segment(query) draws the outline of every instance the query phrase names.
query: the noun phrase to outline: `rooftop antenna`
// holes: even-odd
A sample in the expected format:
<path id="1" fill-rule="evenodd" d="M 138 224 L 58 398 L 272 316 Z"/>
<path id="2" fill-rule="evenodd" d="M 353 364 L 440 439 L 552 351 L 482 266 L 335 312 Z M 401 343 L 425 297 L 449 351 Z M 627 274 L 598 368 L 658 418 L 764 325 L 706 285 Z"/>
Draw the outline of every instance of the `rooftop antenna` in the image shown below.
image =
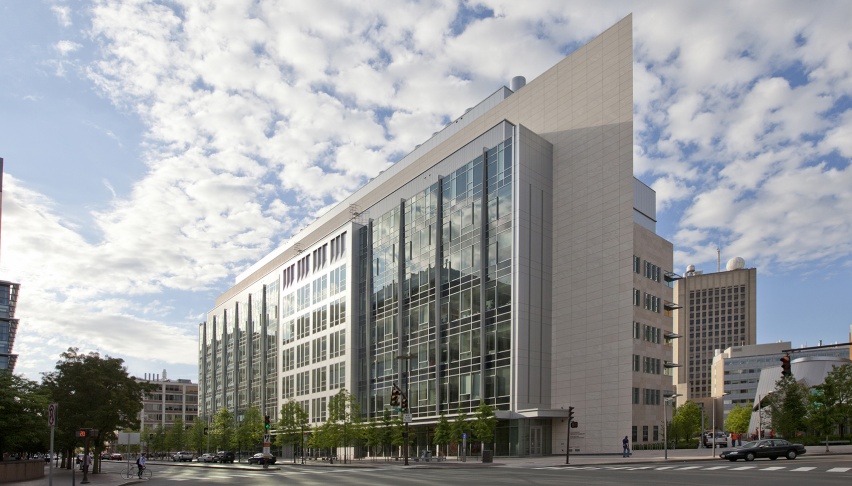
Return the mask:
<path id="1" fill-rule="evenodd" d="M 717 251 L 717 272 L 721 272 L 721 258 L 720 249 L 718 245 L 716 249 Z"/>

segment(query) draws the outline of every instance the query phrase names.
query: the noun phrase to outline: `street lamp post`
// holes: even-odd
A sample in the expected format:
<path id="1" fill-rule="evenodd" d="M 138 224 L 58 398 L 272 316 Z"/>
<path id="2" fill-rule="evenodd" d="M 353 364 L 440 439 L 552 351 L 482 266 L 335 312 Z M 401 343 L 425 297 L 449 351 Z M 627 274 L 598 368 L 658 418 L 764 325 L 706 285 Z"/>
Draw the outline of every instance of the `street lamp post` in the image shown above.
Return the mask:
<path id="1" fill-rule="evenodd" d="M 667 460 L 668 442 L 667 428 L 668 414 L 668 407 L 669 403 L 676 398 L 681 396 L 681 394 L 674 394 L 664 398 L 664 459 Z"/>

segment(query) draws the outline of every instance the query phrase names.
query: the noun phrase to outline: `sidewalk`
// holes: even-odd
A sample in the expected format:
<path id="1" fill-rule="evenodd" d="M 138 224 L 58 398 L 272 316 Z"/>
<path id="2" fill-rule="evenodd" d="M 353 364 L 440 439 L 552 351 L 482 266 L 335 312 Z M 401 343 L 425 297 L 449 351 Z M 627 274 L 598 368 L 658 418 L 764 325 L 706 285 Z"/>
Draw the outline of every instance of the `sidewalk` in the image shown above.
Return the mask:
<path id="1" fill-rule="evenodd" d="M 711 449 L 680 449 L 667 451 L 659 450 L 645 450 L 635 451 L 630 458 L 622 458 L 621 453 L 592 455 L 570 454 L 569 466 L 642 464 L 668 462 L 672 463 L 701 460 L 719 460 L 718 454 L 726 449 L 721 448 L 716 450 L 715 458 Z M 487 464 L 481 463 L 479 457 L 468 457 L 465 462 L 453 458 L 439 462 L 419 462 L 409 457 L 409 468 L 438 468 L 442 467 L 461 468 L 502 467 L 566 467 L 564 454 L 534 457 L 495 457 L 493 463 Z M 290 468 L 379 468 L 392 466 L 405 467 L 402 460 L 395 461 L 364 459 L 346 463 L 336 462 L 332 464 L 320 461 L 307 461 L 304 465 L 285 459 L 270 467 L 270 470 L 286 470 Z M 163 461 L 149 461 L 155 476 L 170 468 L 183 467 L 200 467 L 226 469 L 243 469 L 259 471 L 260 468 L 243 463 L 219 465 Z M 119 486 L 143 483 L 145 481 L 123 480 L 117 472 L 106 472 L 98 474 L 88 474 L 88 484 L 99 486 Z M 808 446 L 807 456 L 837 456 L 852 455 L 852 445 L 831 446 L 829 454 L 825 452 L 825 446 Z M 70 470 L 53 468 L 53 486 L 68 486 L 72 484 L 72 474 Z M 45 478 L 11 484 L 18 486 L 49 486 L 48 469 L 45 466 Z M 82 484 L 83 474 L 78 469 L 75 473 L 74 485 Z"/>

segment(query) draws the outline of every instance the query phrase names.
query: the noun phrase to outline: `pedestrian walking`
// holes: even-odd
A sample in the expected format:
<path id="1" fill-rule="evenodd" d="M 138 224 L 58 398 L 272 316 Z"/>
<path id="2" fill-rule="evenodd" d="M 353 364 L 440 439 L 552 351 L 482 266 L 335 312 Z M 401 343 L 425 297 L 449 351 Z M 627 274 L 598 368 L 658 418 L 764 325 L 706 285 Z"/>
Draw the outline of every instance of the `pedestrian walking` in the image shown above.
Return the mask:
<path id="1" fill-rule="evenodd" d="M 628 437 L 629 436 L 625 436 L 622 442 L 623 446 L 623 457 L 629 457 L 631 453 L 630 452 L 630 443 Z"/>

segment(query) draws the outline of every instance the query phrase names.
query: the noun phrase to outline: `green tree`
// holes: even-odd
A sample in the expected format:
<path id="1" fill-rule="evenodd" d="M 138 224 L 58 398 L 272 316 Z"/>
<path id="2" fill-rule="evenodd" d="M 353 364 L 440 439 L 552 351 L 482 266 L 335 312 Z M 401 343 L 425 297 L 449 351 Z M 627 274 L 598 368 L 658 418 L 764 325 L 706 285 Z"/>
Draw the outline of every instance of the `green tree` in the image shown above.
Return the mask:
<path id="1" fill-rule="evenodd" d="M 795 438 L 796 432 L 805 430 L 806 426 L 808 388 L 804 384 L 797 382 L 793 376 L 784 376 L 775 383 L 775 390 L 768 398 L 772 427 L 780 435 L 791 440 Z"/>
<path id="2" fill-rule="evenodd" d="M 89 443 L 95 451 L 102 451 L 104 440 L 114 440 L 116 430 L 138 430 L 143 395 L 153 390 L 151 385 L 136 380 L 129 376 L 121 359 L 100 356 L 97 352 L 82 355 L 77 348 L 69 348 L 57 363 L 55 370 L 43 376 L 43 385 L 51 400 L 58 404 L 59 416 L 55 433 L 56 450 L 65 450 L 65 457 L 72 457 L 74 447 L 79 443 L 74 433 L 81 428 L 97 429 L 100 433 Z M 94 472 L 100 467 L 97 461 Z M 70 463 L 65 466 L 72 467 Z"/>
<path id="3" fill-rule="evenodd" d="M 405 444 L 405 426 L 401 414 L 396 414 L 391 418 L 390 433 L 391 443 L 395 446 L 400 447 Z M 410 437 L 409 439 L 409 446 L 410 444 Z"/>
<path id="4" fill-rule="evenodd" d="M 458 456 L 466 455 L 467 451 L 461 452 L 463 442 L 464 434 L 468 433 L 470 429 L 470 425 L 468 422 L 466 413 L 461 413 L 454 419 L 452 430 L 452 439 L 453 443 L 458 444 Z"/>
<path id="5" fill-rule="evenodd" d="M 291 445 L 294 451 L 293 460 L 295 463 L 296 457 L 295 451 L 298 450 L 300 456 L 303 456 L 303 443 L 305 430 L 309 423 L 309 418 L 308 414 L 297 401 L 290 399 L 282 405 L 280 412 L 280 416 L 276 427 L 277 433 L 275 440 L 276 445 L 280 446 Z"/>
<path id="6" fill-rule="evenodd" d="M 187 434 L 187 441 L 188 447 L 196 453 L 196 455 L 201 455 L 205 449 L 207 437 L 204 433 L 206 423 L 196 420 L 193 423 Z"/>
<path id="7" fill-rule="evenodd" d="M 212 428 L 209 432 L 212 436 L 217 450 L 220 449 L 224 450 L 232 448 L 235 436 L 234 429 L 234 417 L 232 413 L 226 406 L 218 410 L 214 416 L 213 421 Z"/>
<path id="8" fill-rule="evenodd" d="M 331 421 L 325 421 L 318 427 L 314 428 L 309 441 L 310 446 L 322 450 L 324 455 L 331 455 L 333 454 L 332 450 L 339 444 L 338 439 L 339 439 L 338 424 Z"/>
<path id="9" fill-rule="evenodd" d="M 481 401 L 475 413 L 475 417 L 471 427 L 474 435 L 481 444 L 481 451 L 490 450 L 493 442 L 494 430 L 498 421 L 495 415 L 494 409 L 483 401 Z"/>
<path id="10" fill-rule="evenodd" d="M 38 383 L 13 374 L 6 371 L 0 371 L 0 460 L 2 460 L 2 452 L 22 452 L 36 450 L 47 450 L 49 429 L 47 422 L 47 411 L 49 400 L 44 390 Z"/>
<path id="11" fill-rule="evenodd" d="M 149 445 L 149 451 L 152 453 L 160 453 L 164 451 L 168 448 L 167 443 L 167 431 L 161 423 L 159 423 L 152 427 L 153 433 L 153 438 Z"/>
<path id="12" fill-rule="evenodd" d="M 444 446 L 446 456 L 449 452 L 448 448 L 449 444 L 453 442 L 453 428 L 446 416 L 442 413 L 438 420 L 432 441 L 439 446 Z"/>
<path id="13" fill-rule="evenodd" d="M 823 389 L 814 387 L 807 396 L 807 425 L 819 436 L 824 436 L 826 440 L 826 452 L 829 452 L 829 435 L 834 428 L 836 423 L 834 415 L 837 409 L 834 403 L 831 403 L 833 397 L 825 393 Z"/>
<path id="14" fill-rule="evenodd" d="M 253 452 L 257 445 L 261 442 L 266 431 L 264 427 L 264 422 L 259 409 L 256 405 L 250 405 L 245 414 L 242 420 L 238 425 L 233 439 L 240 453 L 246 448 Z M 238 454 L 239 460 L 241 463 L 241 454 Z"/>
<path id="15" fill-rule="evenodd" d="M 831 372 L 828 373 L 822 384 L 816 386 L 815 388 L 821 392 L 823 396 L 822 402 L 827 406 L 826 413 L 831 422 L 841 426 L 841 437 L 843 437 L 843 426 L 849 423 L 850 415 L 852 415 L 852 364 L 847 363 L 841 366 L 834 366 Z"/>
<path id="16" fill-rule="evenodd" d="M 348 458 L 348 449 L 360 435 L 360 408 L 355 397 L 344 388 L 341 388 L 330 400 L 328 404 L 328 419 L 327 423 L 332 423 L 335 425 L 328 427 L 332 432 L 332 439 L 336 445 L 341 444 L 344 448 L 343 460 L 345 465 Z"/>
<path id="17" fill-rule="evenodd" d="M 400 439 L 398 443 L 402 444 L 402 430 L 398 428 L 395 428 L 393 417 L 391 410 L 383 410 L 381 421 L 380 436 L 382 447 L 382 455 L 385 456 L 389 455 L 389 450 L 394 443 L 395 435 L 398 430 Z"/>
<path id="18" fill-rule="evenodd" d="M 376 447 L 381 446 L 382 444 L 382 436 L 379 423 L 375 417 L 371 417 L 364 425 L 362 431 L 362 435 L 365 440 L 365 444 L 368 448 L 369 454 L 375 461 L 376 453 Z"/>
<path id="19" fill-rule="evenodd" d="M 752 413 L 752 403 L 748 403 L 744 406 L 738 404 L 731 410 L 725 420 L 724 426 L 726 431 L 730 433 L 741 434 L 747 433 L 750 420 Z"/>
<path id="20" fill-rule="evenodd" d="M 186 449 L 186 445 L 188 442 L 188 433 L 181 417 L 176 417 L 172 427 L 167 430 L 165 439 L 166 449 L 170 452 L 182 451 Z"/>
<path id="21" fill-rule="evenodd" d="M 675 410 L 672 417 L 670 434 L 677 441 L 682 440 L 686 440 L 700 433 L 701 424 L 703 409 L 695 403 L 691 401 L 687 401 Z"/>

